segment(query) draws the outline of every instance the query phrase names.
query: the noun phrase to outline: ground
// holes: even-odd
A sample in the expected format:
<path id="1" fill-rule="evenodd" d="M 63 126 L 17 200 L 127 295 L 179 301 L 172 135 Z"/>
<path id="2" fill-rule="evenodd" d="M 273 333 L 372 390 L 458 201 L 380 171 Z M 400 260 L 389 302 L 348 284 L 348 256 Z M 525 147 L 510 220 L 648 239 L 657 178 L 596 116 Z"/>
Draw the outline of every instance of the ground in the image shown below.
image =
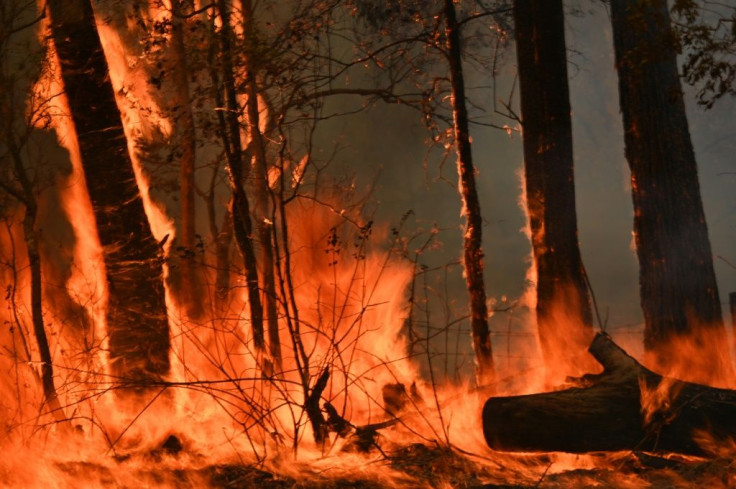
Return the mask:
<path id="1" fill-rule="evenodd" d="M 145 487 L 188 489 L 307 489 L 460 488 L 464 489 L 609 488 L 691 488 L 703 489 L 736 488 L 736 462 L 730 457 L 708 459 L 636 452 L 598 453 L 579 456 L 556 454 L 505 454 L 488 452 L 482 456 L 465 454 L 448 447 L 413 444 L 375 454 L 353 470 L 306 466 L 301 470 L 290 467 L 290 475 L 279 474 L 275 469 L 268 470 L 266 465 L 236 463 L 212 465 L 202 464 L 195 470 L 192 458 L 186 452 L 146 454 L 144 463 L 133 462 L 134 457 L 119 460 L 111 467 L 88 463 L 66 463 L 58 466 L 70 478 L 78 483 L 62 487 L 94 487 L 123 489 Z"/>

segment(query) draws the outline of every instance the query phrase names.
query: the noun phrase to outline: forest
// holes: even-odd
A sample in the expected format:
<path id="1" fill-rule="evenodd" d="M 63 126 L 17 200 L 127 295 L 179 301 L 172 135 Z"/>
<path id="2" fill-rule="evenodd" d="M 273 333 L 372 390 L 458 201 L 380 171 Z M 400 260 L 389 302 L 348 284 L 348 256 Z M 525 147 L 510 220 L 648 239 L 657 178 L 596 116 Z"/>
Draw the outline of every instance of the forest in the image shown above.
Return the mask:
<path id="1" fill-rule="evenodd" d="M 0 462 L 0 486 L 12 488 L 438 487 L 491 488 L 572 487 L 733 487 L 736 431 L 736 192 L 736 5 L 706 0 L 0 0 Z"/>

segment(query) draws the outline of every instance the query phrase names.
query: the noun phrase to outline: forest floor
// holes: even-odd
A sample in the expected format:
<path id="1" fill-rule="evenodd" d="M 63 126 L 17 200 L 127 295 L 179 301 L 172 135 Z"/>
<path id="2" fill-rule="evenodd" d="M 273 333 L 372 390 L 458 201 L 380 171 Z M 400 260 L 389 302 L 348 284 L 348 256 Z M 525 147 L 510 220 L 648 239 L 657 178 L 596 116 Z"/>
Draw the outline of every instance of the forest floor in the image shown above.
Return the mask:
<path id="1" fill-rule="evenodd" d="M 417 444 L 409 446 L 387 455 L 385 462 L 391 469 L 407 477 L 400 486 L 422 488 L 504 489 L 569 488 L 696 488 L 700 489 L 736 488 L 736 461 L 731 458 L 689 460 L 669 457 L 662 457 L 641 453 L 618 454 L 615 464 L 606 463 L 609 467 L 580 468 L 553 473 L 554 455 L 519 455 L 519 462 L 530 466 L 548 468 L 540 475 L 533 475 L 534 471 L 525 472 L 519 468 L 507 469 L 474 460 L 447 448 L 431 447 Z M 396 486 L 367 478 L 347 477 L 327 478 L 307 476 L 302 480 L 291 477 L 283 477 L 252 467 L 226 465 L 206 468 L 213 488 L 315 489 L 327 488 L 380 489 Z M 602 459 L 610 455 L 600 454 Z"/>
<path id="2" fill-rule="evenodd" d="M 77 484 L 69 487 L 96 487 L 122 489 L 145 487 L 188 489 L 348 489 L 419 488 L 461 489 L 612 488 L 690 488 L 707 489 L 736 488 L 736 461 L 732 458 L 699 459 L 674 456 L 661 456 L 636 452 L 598 453 L 579 456 L 552 454 L 498 454 L 489 452 L 487 458 L 468 455 L 445 447 L 414 444 L 377 454 L 352 471 L 344 467 L 334 470 L 306 466 L 301 470 L 291 466 L 289 476 L 264 466 L 236 463 L 212 465 L 203 464 L 198 468 L 187 468 L 186 464 L 175 467 L 162 458 L 159 465 L 154 459 L 132 471 L 122 459 L 113 467 L 87 463 L 67 463 L 60 467 L 70 479 L 85 480 L 89 486 Z M 167 458 L 180 456 L 168 453 Z M 362 470 L 368 465 L 373 467 L 369 470 Z"/>

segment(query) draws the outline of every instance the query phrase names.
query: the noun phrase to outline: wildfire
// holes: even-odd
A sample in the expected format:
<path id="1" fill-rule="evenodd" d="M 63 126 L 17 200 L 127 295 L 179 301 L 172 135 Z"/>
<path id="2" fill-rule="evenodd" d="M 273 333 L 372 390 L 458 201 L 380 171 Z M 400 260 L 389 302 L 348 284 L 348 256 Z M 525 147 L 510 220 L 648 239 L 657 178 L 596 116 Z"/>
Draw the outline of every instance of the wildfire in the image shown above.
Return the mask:
<path id="1" fill-rule="evenodd" d="M 44 101 L 42 115 L 50 124 L 36 124 L 35 131 L 52 130 L 71 170 L 54 175 L 51 192 L 38 192 L 43 212 L 33 228 L 42 233 L 43 315 L 53 361 L 42 362 L 34 331 L 31 249 L 22 222 L 31 205 L 14 205 L 0 230 L 0 276 L 6 292 L 0 311 L 0 485 L 11 488 L 122 487 L 198 488 L 203 487 L 473 487 L 735 487 L 731 460 L 735 441 L 715 430 L 731 426 L 734 379 L 727 350 L 722 358 L 706 357 L 723 338 L 710 324 L 644 357 L 645 368 L 603 332 L 595 333 L 584 294 L 563 271 L 555 277 L 554 292 L 539 300 L 541 261 L 557 251 L 550 245 L 542 192 L 529 196 L 523 183 L 520 204 L 530 224 L 525 231 L 532 246 L 524 295 L 510 304 L 525 334 L 498 333 L 493 347 L 506 346 L 507 363 L 482 386 L 471 378 L 451 379 L 445 358 L 444 376 L 437 373 L 436 337 L 448 337 L 453 318 L 424 318 L 425 332 L 408 331 L 419 313 L 420 253 L 399 225 L 375 221 L 352 182 L 346 184 L 313 159 L 311 127 L 282 128 L 286 116 L 273 106 L 295 104 L 240 92 L 226 100 L 243 109 L 228 128 L 223 94 L 194 105 L 200 121 L 191 133 L 212 138 L 196 148 L 195 187 L 207 208 L 210 234 L 189 249 L 178 243 L 183 204 L 166 193 L 178 153 L 171 148 L 181 122 L 164 86 L 167 74 L 148 59 L 139 25 L 148 22 L 158 30 L 154 44 L 163 52 L 171 41 L 175 14 L 189 33 L 204 29 L 214 47 L 228 2 L 200 5 L 189 15 L 177 0 L 138 11 L 139 7 L 105 1 L 95 6 L 95 22 L 134 174 L 126 184 L 142 197 L 146 221 L 128 234 L 149 233 L 155 239 L 153 257 L 117 264 L 120 275 L 143 262 L 155 264 L 166 293 L 165 311 L 136 310 L 137 317 L 151 320 L 137 327 L 153 329 L 155 318 L 167 324 L 170 365 L 155 373 L 128 364 L 155 346 L 128 341 L 126 353 L 116 353 L 110 331 L 129 317 L 107 315 L 116 291 L 107 259 L 122 243 L 101 245 L 99 218 L 85 176 L 82 145 L 61 80 L 63 68 L 50 42 L 47 65 L 35 85 L 32 99 Z M 227 92 L 214 51 L 192 73 Z M 173 280 L 185 262 L 194 265 L 198 296 L 185 298 Z M 240 186 L 257 195 L 253 211 L 234 224 L 234 191 Z M 243 178 L 225 185 L 224 162 L 238 144 L 242 144 Z M 251 1 L 240 1 L 231 20 L 235 38 L 247 38 Z M 272 247 L 269 266 L 259 261 L 254 280 L 244 250 L 229 243 L 234 239 L 252 246 L 260 261 L 266 246 Z M 254 296 L 265 304 L 266 339 L 259 345 Z M 238 70 L 230 75 L 239 89 L 262 81 Z M 50 397 L 42 373 L 53 365 L 55 395 Z M 469 357 L 471 341 L 458 338 L 455 355 Z M 51 217 L 57 193 L 64 223 L 53 223 Z M 258 124 L 250 124 L 246 108 L 255 99 Z M 261 61 L 247 44 L 240 55 L 250 62 Z M 45 18 L 40 40 L 52 39 L 50 20 Z M 424 282 L 425 301 L 442 296 Z M 204 85 L 184 77 L 194 93 Z M 258 158 L 268 154 L 269 166 L 260 169 Z M 274 276 L 268 285 L 265 268 Z"/>

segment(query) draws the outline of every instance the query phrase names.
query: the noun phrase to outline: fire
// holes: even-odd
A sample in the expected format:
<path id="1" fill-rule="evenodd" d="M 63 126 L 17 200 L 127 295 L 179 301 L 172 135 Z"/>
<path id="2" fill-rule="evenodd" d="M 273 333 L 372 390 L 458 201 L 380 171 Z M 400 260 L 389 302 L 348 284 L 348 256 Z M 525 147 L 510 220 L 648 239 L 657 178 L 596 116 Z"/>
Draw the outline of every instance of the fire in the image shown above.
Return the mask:
<path id="1" fill-rule="evenodd" d="M 666 378 L 661 382 L 653 387 L 648 386 L 642 378 L 639 382 L 641 391 L 641 401 L 645 425 L 650 426 L 656 423 L 669 423 L 668 417 L 672 416 L 672 403 L 678 395 L 681 387 L 675 383 L 674 379 Z"/>
<path id="2" fill-rule="evenodd" d="M 722 346 L 728 342 L 724 331 L 715 325 L 703 325 L 691 319 L 692 333 L 675 335 L 666 343 L 645 355 L 645 362 L 650 365 L 653 370 L 660 372 L 665 376 L 713 386 L 733 389 L 736 385 L 736 380 L 731 362 L 731 348 Z"/>
<path id="3" fill-rule="evenodd" d="M 596 371 L 598 367 L 586 350 L 593 336 L 591 325 L 584 323 L 576 312 L 580 309 L 580 299 L 573 285 L 560 278 L 555 287 L 554 296 L 550 301 L 553 306 L 546 312 L 548 324 L 539 324 L 534 313 L 528 320 L 530 330 L 540 332 L 536 335 L 537 345 L 545 367 L 544 378 L 540 378 L 535 382 L 539 385 L 536 390 L 543 387 L 547 389 L 564 382 L 566 378 L 572 376 L 576 377 Z M 527 194 L 524 172 L 521 167 L 516 173 L 521 186 L 518 205 L 526 217 L 525 225 L 522 231 L 530 242 L 537 247 L 537 252 L 542 254 L 551 252 L 545 247 L 545 220 L 543 214 L 543 197 L 539 195 L 531 196 Z M 519 302 L 521 306 L 525 306 L 531 311 L 536 311 L 538 302 L 537 291 L 539 276 L 533 250 L 530 250 L 526 277 L 527 287 Z M 533 233 L 531 223 L 533 218 L 539 221 L 540 229 Z M 554 325 L 555 331 L 549 331 L 549 324 Z M 528 202 L 536 202 L 536 205 L 527 205 Z"/>
<path id="4" fill-rule="evenodd" d="M 54 183 L 74 237 L 60 245 L 70 257 L 63 291 L 46 291 L 45 304 L 58 390 L 66 421 L 57 423 L 38 388 L 39 359 L 30 331 L 30 280 L 18 216 L 10 216 L 8 229 L 0 229 L 0 278 L 7 287 L 0 318 L 8 327 L 0 330 L 0 346 L 9 354 L 0 356 L 0 447 L 0 484 L 9 487 L 221 487 L 234 480 L 258 483 L 272 476 L 324 486 L 334 481 L 371 482 L 387 487 L 477 487 L 489 483 L 556 487 L 587 486 L 648 487 L 661 482 L 686 487 L 693 482 L 670 468 L 677 463 L 699 463 L 697 458 L 664 457 L 653 462 L 636 453 L 532 454 L 490 452 L 483 436 L 481 413 L 490 387 L 434 378 L 433 351 L 410 351 L 404 325 L 412 312 L 408 293 L 417 279 L 417 266 L 400 253 L 400 232 L 376 222 L 342 190 L 326 191 L 316 183 L 320 174 L 307 154 L 267 169 L 269 189 L 308 187 L 269 217 L 274 233 L 278 334 L 283 354 L 280 364 L 254 346 L 242 264 L 233 256 L 228 272 L 234 281 L 228 303 L 221 311 L 214 307 L 216 265 L 209 241 L 203 240 L 200 264 L 205 281 L 202 301 L 207 312 L 199 319 L 188 318 L 172 289 L 167 286 L 167 310 L 172 342 L 170 375 L 131 395 L 110 375 L 105 314 L 108 299 L 103 258 L 73 125 L 51 52 L 51 68 L 34 90 L 38 98 L 50 101 L 47 108 L 59 145 L 67 150 L 72 171 Z M 155 237 L 162 243 L 162 259 L 171 264 L 176 225 L 176 206 L 157 193 L 158 182 L 146 164 L 145 151 L 162 151 L 176 123 L 162 108 L 164 95 L 150 91 L 148 70 L 136 49 L 136 26 L 111 4 L 104 4 L 111 18 L 97 22 L 147 217 Z M 569 377 L 601 371 L 584 350 L 590 336 L 573 312 L 578 306 L 573 290 L 560 286 L 550 313 L 564 341 L 549 346 L 543 369 L 536 334 L 516 343 L 506 337 L 508 352 L 524 357 L 523 362 L 510 359 L 492 386 L 495 395 L 527 394 L 557 387 Z M 703 336 L 694 339 L 678 338 L 666 350 L 677 362 L 649 364 L 666 378 L 654 387 L 639 379 L 640 398 L 645 425 L 667 424 L 680 387 L 675 378 L 733 387 L 735 379 L 722 374 L 727 358 L 689 363 L 719 339 Z M 537 269 L 530 258 L 527 290 L 517 302 L 524 331 L 535 331 Z M 708 452 L 724 457 L 733 455 L 734 440 L 720 440 L 703 430 L 695 438 Z M 261 132 L 271 131 L 269 99 L 259 97 Z M 84 312 L 89 323 L 77 324 L 59 305 L 65 300 Z M 150 17 L 166 21 L 171 5 L 148 11 Z M 651 477 L 642 473 L 648 462 L 665 467 Z M 590 379 L 574 379 L 576 387 Z M 528 198 L 522 189 L 523 209 Z"/>
<path id="5" fill-rule="evenodd" d="M 160 241 L 168 234 L 173 243 L 174 232 L 172 219 L 168 217 L 162 203 L 154 201 L 151 195 L 151 182 L 141 156 L 142 146 L 146 146 L 145 151 L 155 151 L 162 148 L 164 138 L 171 133 L 171 123 L 159 108 L 160 103 L 149 90 L 147 82 L 147 67 L 137 60 L 140 56 L 135 56 L 129 52 L 138 40 L 134 38 L 125 42 L 116 26 L 97 19 L 97 27 L 110 71 L 110 79 L 117 96 L 118 106 L 123 117 L 123 124 L 130 154 L 133 161 L 137 184 L 144 202 L 145 210 L 154 236 Z M 129 37 L 135 37 L 130 32 Z"/>

